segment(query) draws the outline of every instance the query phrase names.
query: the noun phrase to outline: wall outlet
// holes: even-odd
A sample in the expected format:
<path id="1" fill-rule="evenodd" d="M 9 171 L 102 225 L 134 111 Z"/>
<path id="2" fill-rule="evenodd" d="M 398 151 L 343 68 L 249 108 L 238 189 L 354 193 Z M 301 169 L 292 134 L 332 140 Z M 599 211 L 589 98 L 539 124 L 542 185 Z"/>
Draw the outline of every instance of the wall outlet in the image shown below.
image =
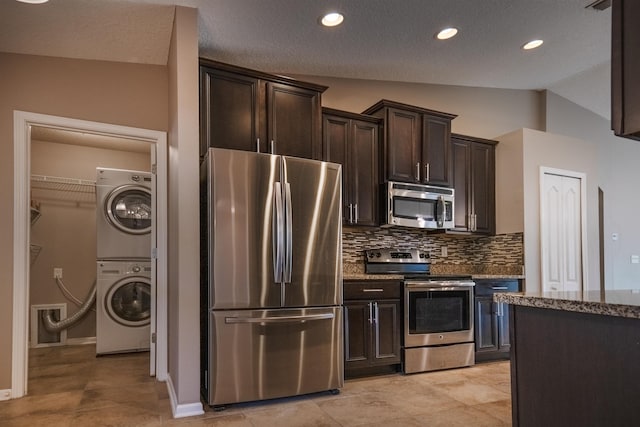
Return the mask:
<path id="1" fill-rule="evenodd" d="M 63 269 L 61 268 L 54 268 L 53 271 L 53 278 L 56 279 L 62 279 L 63 275 Z"/>
<path id="2" fill-rule="evenodd" d="M 632 264 L 636 264 L 640 263 L 640 256 L 638 255 L 631 255 L 631 262 Z"/>
<path id="3" fill-rule="evenodd" d="M 448 255 L 448 248 L 446 246 L 442 246 L 441 249 L 441 257 L 447 257 Z"/>

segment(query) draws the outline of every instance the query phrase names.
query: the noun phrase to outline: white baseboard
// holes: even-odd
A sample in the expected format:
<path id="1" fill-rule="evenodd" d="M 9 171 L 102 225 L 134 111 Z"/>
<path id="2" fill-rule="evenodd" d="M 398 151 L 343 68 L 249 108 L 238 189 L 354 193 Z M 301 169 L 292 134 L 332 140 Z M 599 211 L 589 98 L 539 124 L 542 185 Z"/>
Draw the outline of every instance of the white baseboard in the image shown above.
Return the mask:
<path id="1" fill-rule="evenodd" d="M 0 401 L 8 400 L 11 399 L 11 389 L 7 389 L 3 390 L 0 390 Z"/>
<path id="2" fill-rule="evenodd" d="M 181 418 L 200 415 L 204 414 L 204 410 L 201 402 L 197 402 L 185 404 L 178 404 L 177 399 L 172 381 L 169 374 L 166 381 L 171 404 L 172 413 L 174 418 Z"/>
<path id="3" fill-rule="evenodd" d="M 89 337 L 67 338 L 66 340 L 66 345 L 83 345 L 96 344 L 96 338 L 95 336 L 93 337 Z"/>

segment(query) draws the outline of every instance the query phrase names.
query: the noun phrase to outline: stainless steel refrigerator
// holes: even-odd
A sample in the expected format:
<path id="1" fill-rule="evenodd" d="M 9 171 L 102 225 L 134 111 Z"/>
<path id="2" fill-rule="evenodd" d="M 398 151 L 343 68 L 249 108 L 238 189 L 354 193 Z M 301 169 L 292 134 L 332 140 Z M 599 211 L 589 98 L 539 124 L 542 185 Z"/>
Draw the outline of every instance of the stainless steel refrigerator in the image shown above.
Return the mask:
<path id="1" fill-rule="evenodd" d="M 201 171 L 201 204 L 207 208 L 201 211 L 202 243 L 202 311 L 202 389 L 204 398 L 213 406 L 290 396 L 329 390 L 334 391 L 343 386 L 343 353 L 341 231 L 341 165 L 313 160 L 234 150 L 211 148 L 205 157 Z"/>

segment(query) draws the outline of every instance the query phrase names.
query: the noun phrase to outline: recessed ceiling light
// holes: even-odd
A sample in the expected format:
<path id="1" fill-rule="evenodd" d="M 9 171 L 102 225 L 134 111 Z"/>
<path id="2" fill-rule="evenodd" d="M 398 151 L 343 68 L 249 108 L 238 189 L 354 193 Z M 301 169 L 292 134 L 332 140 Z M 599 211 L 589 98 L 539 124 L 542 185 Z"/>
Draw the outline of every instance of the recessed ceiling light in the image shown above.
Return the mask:
<path id="1" fill-rule="evenodd" d="M 50 0 L 16 0 L 19 2 L 31 4 L 42 4 L 47 2 Z"/>
<path id="2" fill-rule="evenodd" d="M 522 49 L 527 50 L 535 49 L 543 44 L 543 40 L 537 39 L 538 40 L 534 40 L 530 41 L 522 46 Z"/>
<path id="3" fill-rule="evenodd" d="M 341 14 L 337 12 L 332 12 L 325 15 L 321 18 L 321 21 L 322 25 L 329 27 L 333 27 L 339 25 L 343 22 L 344 18 L 345 17 Z"/>
<path id="4" fill-rule="evenodd" d="M 450 28 L 446 28 L 442 30 L 436 35 L 437 39 L 444 40 L 448 39 L 456 35 L 458 31 L 457 28 L 451 27 Z"/>

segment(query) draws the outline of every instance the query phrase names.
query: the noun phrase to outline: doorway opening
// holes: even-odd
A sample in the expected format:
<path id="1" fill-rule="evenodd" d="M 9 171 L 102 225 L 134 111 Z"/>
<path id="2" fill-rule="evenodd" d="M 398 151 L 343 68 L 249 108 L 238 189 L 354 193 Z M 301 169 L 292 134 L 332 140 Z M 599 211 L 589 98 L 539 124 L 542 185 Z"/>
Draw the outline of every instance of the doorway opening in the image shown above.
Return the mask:
<path id="1" fill-rule="evenodd" d="M 29 333 L 29 313 L 30 265 L 32 258 L 30 227 L 31 196 L 32 136 L 41 132 L 59 133 L 71 136 L 92 138 L 96 140 L 117 142 L 121 144 L 146 145 L 150 158 L 149 165 L 154 177 L 153 184 L 152 211 L 155 215 L 151 235 L 151 283 L 155 284 L 155 290 L 152 294 L 151 315 L 151 344 L 149 373 L 162 381 L 167 380 L 167 317 L 166 313 L 167 265 L 166 257 L 167 205 L 166 197 L 167 191 L 167 146 L 166 133 L 157 131 L 25 112 L 14 111 L 14 271 L 12 363 L 12 398 L 21 397 L 27 393 Z"/>

